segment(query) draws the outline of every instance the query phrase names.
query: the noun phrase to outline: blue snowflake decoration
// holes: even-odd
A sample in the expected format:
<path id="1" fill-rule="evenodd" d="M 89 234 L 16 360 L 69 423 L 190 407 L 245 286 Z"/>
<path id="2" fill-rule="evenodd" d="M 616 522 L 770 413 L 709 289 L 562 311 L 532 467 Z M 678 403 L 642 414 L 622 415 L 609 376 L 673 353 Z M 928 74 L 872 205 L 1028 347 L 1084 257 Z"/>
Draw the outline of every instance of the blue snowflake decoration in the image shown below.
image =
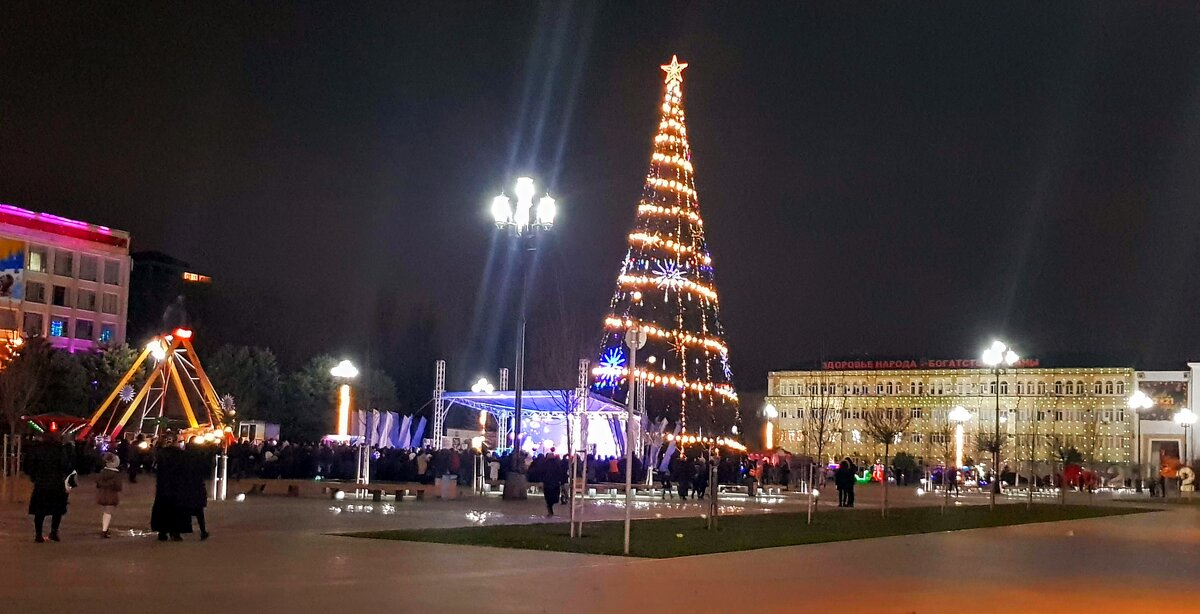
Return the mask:
<path id="1" fill-rule="evenodd" d="M 594 372 L 598 377 L 597 385 L 601 388 L 606 387 L 615 387 L 617 383 L 625 374 L 625 367 L 626 361 L 622 347 L 616 347 L 606 350 L 600 358 L 599 365 Z"/>

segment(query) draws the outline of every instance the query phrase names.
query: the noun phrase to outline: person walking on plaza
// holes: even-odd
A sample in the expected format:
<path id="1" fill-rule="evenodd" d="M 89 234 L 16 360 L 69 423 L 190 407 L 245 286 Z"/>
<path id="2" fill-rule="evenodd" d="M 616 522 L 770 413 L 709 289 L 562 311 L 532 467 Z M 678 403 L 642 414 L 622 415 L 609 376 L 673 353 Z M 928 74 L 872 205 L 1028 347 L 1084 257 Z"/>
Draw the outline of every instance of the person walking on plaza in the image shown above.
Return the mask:
<path id="1" fill-rule="evenodd" d="M 33 445 L 25 462 L 26 471 L 33 483 L 33 487 L 27 512 L 34 517 L 35 542 L 44 543 L 43 531 L 45 516 L 51 516 L 50 541 L 59 542 L 59 529 L 62 516 L 66 514 L 68 503 L 68 481 L 73 475 L 70 451 L 63 444 L 57 433 L 48 433 Z"/>
<path id="2" fill-rule="evenodd" d="M 186 475 L 186 460 L 184 451 L 175 444 L 173 436 L 167 433 L 160 438 L 160 446 L 157 451 L 157 459 L 155 495 L 151 513 L 151 529 L 158 533 L 158 541 L 182 541 L 181 533 L 191 533 L 190 517 L 182 506 L 187 482 Z"/>
<path id="3" fill-rule="evenodd" d="M 561 485 L 565 482 L 565 476 L 561 465 L 552 449 L 549 455 L 538 459 L 540 475 L 543 487 L 543 493 L 547 508 L 547 517 L 554 517 L 554 504 L 559 502 Z"/>
<path id="4" fill-rule="evenodd" d="M 102 507 L 101 526 L 101 537 L 106 539 L 110 537 L 109 529 L 112 517 L 119 502 L 119 494 L 123 488 L 120 473 L 120 467 L 121 459 L 117 454 L 109 453 L 104 456 L 105 466 L 99 473 L 96 482 L 97 493 L 96 503 Z"/>
<path id="5" fill-rule="evenodd" d="M 205 483 L 205 478 L 212 463 L 212 456 L 207 448 L 198 443 L 198 438 L 194 437 L 185 449 L 185 460 L 184 483 L 180 505 L 182 512 L 185 516 L 187 525 L 190 531 L 191 518 L 195 516 L 200 534 L 200 541 L 206 540 L 211 536 L 206 529 L 205 510 L 208 498 Z"/>
<path id="6" fill-rule="evenodd" d="M 131 484 L 137 482 L 137 475 L 141 472 L 149 453 L 150 445 L 143 434 L 139 433 L 136 438 L 132 446 L 129 447 L 127 465 L 129 480 Z"/>

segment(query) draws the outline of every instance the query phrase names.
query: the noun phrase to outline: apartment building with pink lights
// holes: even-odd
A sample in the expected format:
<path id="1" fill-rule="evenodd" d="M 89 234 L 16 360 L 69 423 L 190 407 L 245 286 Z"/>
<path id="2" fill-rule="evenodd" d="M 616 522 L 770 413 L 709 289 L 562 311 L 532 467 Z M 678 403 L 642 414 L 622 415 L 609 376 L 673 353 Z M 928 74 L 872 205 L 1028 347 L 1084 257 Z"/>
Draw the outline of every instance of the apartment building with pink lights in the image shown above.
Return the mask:
<path id="1" fill-rule="evenodd" d="M 0 203 L 0 338 L 40 336 L 47 338 L 56 347 L 72 351 L 92 349 L 104 343 L 125 343 L 131 261 L 129 254 L 130 236 L 127 232 Z"/>

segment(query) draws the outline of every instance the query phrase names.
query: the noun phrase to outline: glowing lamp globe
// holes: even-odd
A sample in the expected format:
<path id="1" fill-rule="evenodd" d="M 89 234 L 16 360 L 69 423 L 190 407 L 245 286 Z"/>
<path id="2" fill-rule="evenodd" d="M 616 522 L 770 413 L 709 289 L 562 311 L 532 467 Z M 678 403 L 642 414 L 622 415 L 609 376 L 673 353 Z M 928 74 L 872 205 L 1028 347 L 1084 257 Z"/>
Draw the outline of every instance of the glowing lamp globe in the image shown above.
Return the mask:
<path id="1" fill-rule="evenodd" d="M 518 199 L 518 203 L 531 203 L 535 192 L 534 180 L 529 177 L 521 177 L 516 180 L 515 192 Z"/>
<path id="2" fill-rule="evenodd" d="M 348 360 L 343 360 L 330 370 L 330 374 L 334 377 L 340 378 L 351 379 L 357 377 L 358 373 L 358 369 Z"/>
<path id="3" fill-rule="evenodd" d="M 1197 419 L 1197 415 L 1189 408 L 1184 408 L 1175 414 L 1173 419 L 1178 425 L 1186 427 L 1195 423 Z"/>
<path id="4" fill-rule="evenodd" d="M 503 194 L 493 199 L 491 210 L 494 220 L 498 227 L 502 227 L 508 224 L 512 221 L 513 213 L 511 202 L 509 198 Z"/>
<path id="5" fill-rule="evenodd" d="M 1154 403 L 1150 396 L 1139 389 L 1134 392 L 1127 401 L 1128 408 L 1135 411 L 1138 411 L 1152 408 Z"/>
<path id="6" fill-rule="evenodd" d="M 547 229 L 553 225 L 556 214 L 556 200 L 549 196 L 544 196 L 539 201 L 536 212 L 537 223 Z"/>
<path id="7" fill-rule="evenodd" d="M 160 361 L 166 358 L 167 352 L 167 348 L 160 339 L 156 338 L 150 341 L 146 346 L 146 350 L 148 350 L 153 358 Z"/>

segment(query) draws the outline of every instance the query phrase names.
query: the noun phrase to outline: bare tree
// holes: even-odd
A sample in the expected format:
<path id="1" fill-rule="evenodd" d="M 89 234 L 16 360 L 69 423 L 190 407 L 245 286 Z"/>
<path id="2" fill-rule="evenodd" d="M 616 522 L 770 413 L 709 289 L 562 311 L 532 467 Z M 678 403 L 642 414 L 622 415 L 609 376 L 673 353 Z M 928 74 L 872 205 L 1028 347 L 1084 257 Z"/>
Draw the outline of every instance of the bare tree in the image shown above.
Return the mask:
<path id="1" fill-rule="evenodd" d="M 975 437 L 975 443 L 978 451 L 991 454 L 993 459 L 999 460 L 1003 445 L 1004 435 L 993 432 L 979 431 Z M 995 503 L 995 494 L 998 489 L 998 481 L 1000 478 L 1000 467 L 996 466 L 998 463 L 994 461 L 989 482 L 989 489 L 993 495 L 990 499 L 990 507 L 994 509 Z"/>
<path id="2" fill-rule="evenodd" d="M 902 409 L 890 409 L 880 410 L 876 409 L 866 413 L 863 418 L 864 426 L 863 432 L 869 439 L 878 444 L 882 444 L 885 450 L 884 455 L 883 504 L 881 510 L 882 517 L 886 518 L 888 509 L 888 483 L 886 469 L 889 463 L 890 446 L 900 442 L 904 432 L 910 427 L 912 420 L 911 414 L 907 411 Z"/>
<path id="3" fill-rule="evenodd" d="M 942 508 L 943 514 L 948 501 L 950 486 L 949 482 L 952 466 L 957 473 L 957 469 L 951 461 L 955 455 L 955 436 L 956 426 L 949 418 L 949 411 L 947 410 L 943 421 L 938 424 L 930 434 L 930 444 L 936 452 L 943 458 L 944 464 L 942 475 L 944 494 Z"/>
<path id="4" fill-rule="evenodd" d="M 1027 509 L 1031 507 L 1036 475 L 1035 467 L 1045 447 L 1045 439 L 1039 439 L 1040 426 L 1043 419 L 1042 410 L 1030 409 L 1030 427 L 1024 447 L 1028 452 L 1027 503 Z"/>
<path id="5" fill-rule="evenodd" d="M 0 414 L 7 424 L 9 432 L 14 434 L 18 432 L 21 419 L 36 403 L 46 388 L 52 351 L 47 341 L 38 337 L 27 339 L 20 347 L 5 343 L 0 353 Z"/>
<path id="6" fill-rule="evenodd" d="M 844 382 L 836 382 L 822 371 L 815 381 L 808 384 L 807 397 L 808 402 L 801 424 L 805 452 L 812 452 L 816 463 L 825 463 L 825 447 L 834 441 L 834 435 L 840 431 L 841 411 L 845 405 L 846 391 Z"/>
<path id="7" fill-rule="evenodd" d="M 1083 425 L 1078 447 L 1080 453 L 1090 469 L 1095 470 L 1096 466 L 1100 461 L 1099 454 L 1100 449 L 1101 421 L 1101 412 L 1094 409 L 1083 410 Z"/>

